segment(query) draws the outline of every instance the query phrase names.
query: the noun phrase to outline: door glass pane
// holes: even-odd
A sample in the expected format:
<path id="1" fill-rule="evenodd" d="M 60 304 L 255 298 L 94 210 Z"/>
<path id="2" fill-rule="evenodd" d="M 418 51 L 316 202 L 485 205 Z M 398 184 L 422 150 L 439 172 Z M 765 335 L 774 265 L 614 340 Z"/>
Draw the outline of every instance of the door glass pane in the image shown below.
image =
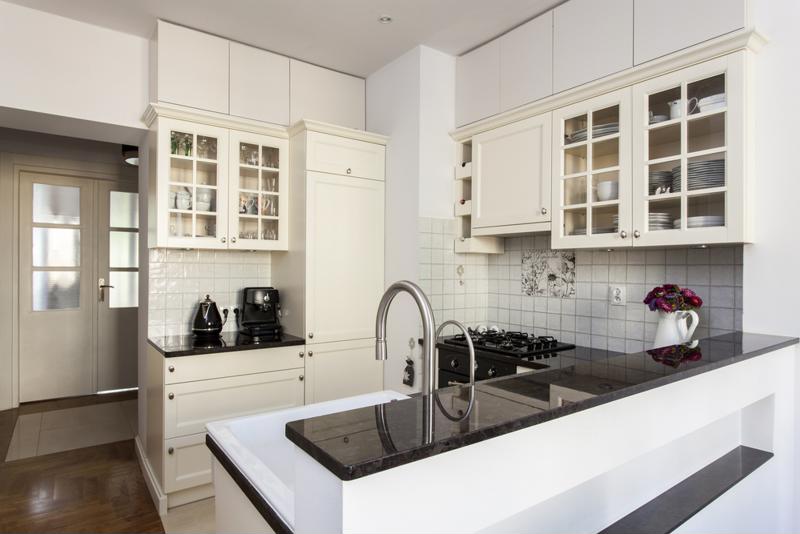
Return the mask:
<path id="1" fill-rule="evenodd" d="M 169 235 L 173 237 L 188 237 L 192 235 L 192 217 L 190 214 L 178 213 L 171 213 L 169 219 Z"/>
<path id="2" fill-rule="evenodd" d="M 681 148 L 681 125 L 673 123 L 663 127 L 657 127 L 648 131 L 648 159 L 653 160 L 673 156 L 680 154 Z"/>
<path id="3" fill-rule="evenodd" d="M 109 297 L 109 308 L 126 308 L 138 306 L 138 272 L 113 271 L 109 273 L 109 283 L 114 288 L 107 289 Z"/>
<path id="4" fill-rule="evenodd" d="M 262 195 L 261 208 L 261 214 L 265 216 L 272 217 L 277 217 L 279 214 L 279 197 L 275 195 L 265 194 Z"/>
<path id="5" fill-rule="evenodd" d="M 568 178 L 563 181 L 564 193 L 564 205 L 571 205 L 582 204 L 586 202 L 587 197 L 586 180 L 586 176 L 580 176 L 575 178 Z"/>
<path id="6" fill-rule="evenodd" d="M 67 228 L 45 228 L 33 227 L 33 267 L 75 267 L 80 265 L 80 230 Z"/>
<path id="7" fill-rule="evenodd" d="M 217 142 L 216 138 L 199 135 L 197 137 L 197 157 L 202 159 L 215 160 L 217 159 Z"/>
<path id="8" fill-rule="evenodd" d="M 262 220 L 262 229 L 261 238 L 264 240 L 277 240 L 279 233 L 279 224 L 278 220 Z"/>
<path id="9" fill-rule="evenodd" d="M 240 167 L 239 172 L 239 188 L 241 189 L 250 190 L 254 191 L 258 189 L 258 170 L 245 167 Z"/>
<path id="10" fill-rule="evenodd" d="M 601 141 L 593 143 L 592 162 L 592 169 L 594 170 L 619 166 L 619 138 L 614 138 L 609 140 Z"/>
<path id="11" fill-rule="evenodd" d="M 80 188 L 71 186 L 61 186 L 33 183 L 33 223 L 64 224 L 80 225 Z"/>
<path id="12" fill-rule="evenodd" d="M 175 131 L 171 131 L 171 154 L 181 156 L 190 157 L 193 153 L 193 134 Z"/>
<path id="13" fill-rule="evenodd" d="M 726 182 L 725 153 L 717 153 L 688 159 L 687 164 L 687 170 L 688 174 L 687 178 L 688 190 L 692 191 L 711 188 L 724 187 Z"/>
<path id="14" fill-rule="evenodd" d="M 196 223 L 194 237 L 216 237 L 216 215 L 204 215 L 198 214 L 196 217 Z"/>
<path id="15" fill-rule="evenodd" d="M 198 161 L 197 164 L 196 183 L 199 185 L 204 185 L 217 186 L 217 164 L 213 162 Z"/>
<path id="16" fill-rule="evenodd" d="M 681 199 L 676 197 L 671 198 L 648 201 L 648 219 L 647 223 L 648 231 L 659 231 L 680 228 L 681 220 Z"/>
<path id="17" fill-rule="evenodd" d="M 580 209 L 568 209 L 564 211 L 564 226 L 563 231 L 564 235 L 579 235 L 584 236 L 587 234 L 586 225 L 586 211 L 585 207 Z"/>
<path id="18" fill-rule="evenodd" d="M 656 124 L 680 117 L 681 115 L 681 87 L 677 86 L 658 93 L 651 94 L 648 99 L 648 115 L 650 124 Z"/>
<path id="19" fill-rule="evenodd" d="M 247 143 L 240 143 L 240 150 L 239 161 L 241 165 L 258 166 L 260 162 L 259 159 L 259 149 L 258 145 Z"/>
<path id="20" fill-rule="evenodd" d="M 648 166 L 648 194 L 653 195 L 660 195 L 680 192 L 681 188 L 680 164 L 680 160 L 672 160 Z"/>
<path id="21" fill-rule="evenodd" d="M 170 182 L 192 184 L 193 164 L 191 160 L 171 158 L 170 163 Z"/>
<path id="22" fill-rule="evenodd" d="M 688 201 L 687 228 L 692 228 L 715 227 L 725 226 L 725 193 L 714 193 L 712 194 L 689 197 Z"/>
<path id="23" fill-rule="evenodd" d="M 262 147 L 262 166 L 267 168 L 276 169 L 279 167 L 279 149 L 272 147 L 268 147 L 264 146 L 266 147 Z"/>
<path id="24" fill-rule="evenodd" d="M 571 148 L 564 150 L 564 175 L 570 175 L 578 173 L 586 172 L 587 166 L 587 152 L 586 145 L 583 145 Z"/>
<path id="25" fill-rule="evenodd" d="M 715 76 L 687 84 L 687 114 L 690 115 L 700 113 L 706 113 L 725 108 L 726 102 L 725 74 L 720 74 Z"/>
<path id="26" fill-rule="evenodd" d="M 592 209 L 592 234 L 603 234 L 616 233 L 618 230 L 619 221 L 618 206 L 616 205 L 596 207 Z"/>
<path id="27" fill-rule="evenodd" d="M 697 118 L 688 122 L 688 150 L 690 153 L 704 150 L 725 147 L 725 113 L 719 113 L 711 115 Z"/>
<path id="28" fill-rule="evenodd" d="M 619 105 L 592 112 L 592 138 L 598 138 L 619 133 Z"/>
<path id="29" fill-rule="evenodd" d="M 279 175 L 276 171 L 266 170 L 262 170 L 261 188 L 262 191 L 275 192 L 279 192 Z"/>
<path id="30" fill-rule="evenodd" d="M 76 271 L 64 272 L 51 272 L 35 271 L 31 274 L 33 278 L 32 291 L 32 306 L 34 311 L 79 308 L 80 284 L 80 273 Z"/>
<path id="31" fill-rule="evenodd" d="M 593 183 L 593 202 L 601 202 L 614 201 L 619 199 L 619 175 L 618 171 L 614 171 L 597 174 L 592 177 Z"/>
<path id="32" fill-rule="evenodd" d="M 109 267 L 114 268 L 138 268 L 138 233 L 134 232 L 129 232 L 111 231 L 109 234 Z"/>
<path id="33" fill-rule="evenodd" d="M 110 191 L 110 219 L 109 223 L 111 227 L 120 228 L 127 228 L 138 229 L 138 193 L 133 193 L 118 191 Z"/>
<path id="34" fill-rule="evenodd" d="M 565 135 L 564 143 L 565 145 L 584 141 L 587 139 L 587 115 L 586 114 L 568 119 L 564 121 L 564 137 Z"/>

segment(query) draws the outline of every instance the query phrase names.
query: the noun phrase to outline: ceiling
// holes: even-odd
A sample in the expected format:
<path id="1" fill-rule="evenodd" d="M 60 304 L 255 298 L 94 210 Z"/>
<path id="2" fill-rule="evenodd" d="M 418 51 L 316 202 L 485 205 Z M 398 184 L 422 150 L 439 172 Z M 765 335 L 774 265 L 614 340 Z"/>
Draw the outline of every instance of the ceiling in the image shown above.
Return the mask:
<path id="1" fill-rule="evenodd" d="M 135 35 L 150 37 L 155 26 L 155 19 L 160 18 L 344 72 L 364 77 L 421 43 L 453 55 L 458 55 L 565 1 L 557 0 L 71 0 L 7 0 L 17 4 Z M 392 16 L 392 24 L 381 24 L 376 21 L 382 15 Z"/>

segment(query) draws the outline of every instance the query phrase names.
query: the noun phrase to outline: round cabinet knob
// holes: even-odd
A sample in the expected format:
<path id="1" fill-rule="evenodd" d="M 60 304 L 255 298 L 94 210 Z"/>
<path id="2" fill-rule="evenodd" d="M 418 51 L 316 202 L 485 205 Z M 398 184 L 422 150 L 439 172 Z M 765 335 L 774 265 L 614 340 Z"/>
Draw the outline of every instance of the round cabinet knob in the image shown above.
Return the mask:
<path id="1" fill-rule="evenodd" d="M 173 447 L 169 447 L 168 449 L 168 453 L 169 455 L 173 455 L 174 453 L 174 449 Z"/>
<path id="2" fill-rule="evenodd" d="M 625 230 L 621 230 L 619 234 L 622 239 L 625 239 L 627 236 L 627 232 Z"/>
<path id="3" fill-rule="evenodd" d="M 492 367 L 489 370 L 488 368 L 487 374 L 490 378 L 493 377 L 497 376 L 497 372 L 496 368 Z"/>
<path id="4" fill-rule="evenodd" d="M 300 381 L 304 381 L 304 375 L 299 375 L 299 377 L 298 377 Z"/>
<path id="5" fill-rule="evenodd" d="M 548 212 L 547 208 L 543 207 L 541 209 L 541 214 L 546 215 Z"/>
<path id="6" fill-rule="evenodd" d="M 308 355 L 309 357 L 313 357 L 313 353 L 314 355 L 313 351 L 308 351 Z"/>
<path id="7" fill-rule="evenodd" d="M 302 351 L 300 352 L 299 353 L 299 357 L 302 358 L 304 357 L 304 352 Z"/>
<path id="8" fill-rule="evenodd" d="M 352 171 L 351 172 L 351 168 L 347 168 L 346 170 L 346 174 L 350 175 Z"/>
<path id="9" fill-rule="evenodd" d="M 234 236 L 231 238 L 231 242 L 233 243 L 236 243 L 237 239 L 236 236 Z"/>
<path id="10" fill-rule="evenodd" d="M 633 236 L 635 237 L 633 238 L 637 238 L 641 237 L 641 233 L 637 230 L 634 230 Z"/>
<path id="11" fill-rule="evenodd" d="M 450 362 L 450 364 L 451 368 L 455 369 L 459 367 L 459 363 L 456 359 L 452 359 Z"/>
<path id="12" fill-rule="evenodd" d="M 308 337 L 311 339 L 313 339 L 314 335 L 313 332 L 309 332 Z"/>
<path id="13" fill-rule="evenodd" d="M 172 365 L 171 364 L 168 368 L 169 372 L 172 373 L 175 371 L 175 367 Z"/>
<path id="14" fill-rule="evenodd" d="M 169 392 L 168 397 L 170 400 L 174 399 L 174 393 L 170 393 Z"/>
<path id="15" fill-rule="evenodd" d="M 226 243 L 226 236 L 225 238 L 224 236 L 220 238 L 222 243 Z"/>

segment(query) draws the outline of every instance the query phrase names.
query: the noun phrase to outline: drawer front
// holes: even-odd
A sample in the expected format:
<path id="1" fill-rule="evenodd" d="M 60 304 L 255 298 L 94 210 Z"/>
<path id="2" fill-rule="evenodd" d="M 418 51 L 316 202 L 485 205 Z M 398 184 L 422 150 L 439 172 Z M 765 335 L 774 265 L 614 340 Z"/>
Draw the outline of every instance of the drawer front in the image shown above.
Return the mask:
<path id="1" fill-rule="evenodd" d="M 274 371 L 290 369 L 303 367 L 304 362 L 300 355 L 304 350 L 303 345 L 294 346 L 190 356 L 166 358 L 164 368 L 165 384 L 171 384 Z"/>
<path id="2" fill-rule="evenodd" d="M 205 444 L 205 433 L 165 440 L 164 462 L 165 470 L 164 491 L 169 493 L 207 484 L 212 483 L 212 463 L 211 453 Z"/>
<path id="3" fill-rule="evenodd" d="M 316 132 L 308 132 L 307 159 L 307 170 L 379 180 L 384 180 L 385 172 L 385 147 L 378 144 L 333 136 Z"/>
<path id="4" fill-rule="evenodd" d="M 201 433 L 205 431 L 205 425 L 209 422 L 257 413 L 302 405 L 304 401 L 303 369 L 288 370 L 169 385 L 165 389 L 165 438 L 171 438 Z"/>

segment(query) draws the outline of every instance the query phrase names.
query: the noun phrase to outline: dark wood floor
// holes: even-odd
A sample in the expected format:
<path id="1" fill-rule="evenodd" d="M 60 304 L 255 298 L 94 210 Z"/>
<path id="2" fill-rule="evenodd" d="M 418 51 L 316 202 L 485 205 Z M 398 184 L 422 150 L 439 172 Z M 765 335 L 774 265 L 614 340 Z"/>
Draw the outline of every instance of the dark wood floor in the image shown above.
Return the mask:
<path id="1" fill-rule="evenodd" d="M 133 440 L 120 442 L 58 453 L 0 464 L 0 532 L 124 532 L 163 533 L 163 527 L 147 489 L 135 453 Z"/>

